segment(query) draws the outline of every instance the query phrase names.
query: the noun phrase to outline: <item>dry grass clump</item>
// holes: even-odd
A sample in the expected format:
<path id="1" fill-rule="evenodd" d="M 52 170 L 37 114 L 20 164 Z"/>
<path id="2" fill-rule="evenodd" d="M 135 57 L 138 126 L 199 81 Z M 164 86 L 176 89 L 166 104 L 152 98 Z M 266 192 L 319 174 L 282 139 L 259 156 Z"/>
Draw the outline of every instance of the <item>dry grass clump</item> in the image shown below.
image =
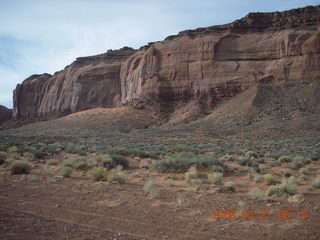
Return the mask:
<path id="1" fill-rule="evenodd" d="M 118 168 L 114 168 L 108 171 L 107 174 L 107 181 L 113 183 L 123 184 L 125 182 L 125 178 L 124 173 L 121 166 L 116 167 Z"/>
<path id="2" fill-rule="evenodd" d="M 264 193 L 261 189 L 257 188 L 254 188 L 250 190 L 249 194 L 251 197 L 255 199 L 262 200 L 264 199 Z"/>
<path id="3" fill-rule="evenodd" d="M 275 180 L 272 174 L 265 174 L 264 177 L 263 176 L 265 182 L 269 185 L 275 184 Z"/>
<path id="4" fill-rule="evenodd" d="M 64 167 L 60 169 L 60 172 L 63 177 L 70 177 L 73 171 L 74 170 L 70 167 Z"/>
<path id="5" fill-rule="evenodd" d="M 209 173 L 207 177 L 208 177 L 208 180 L 212 183 L 217 184 L 221 184 L 223 180 L 223 174 L 220 172 L 212 172 L 214 173 Z"/>
<path id="6" fill-rule="evenodd" d="M 148 180 L 144 185 L 143 189 L 145 193 L 150 195 L 152 198 L 156 198 L 158 196 L 159 192 L 156 187 L 153 181 L 152 180 Z"/>
<path id="7" fill-rule="evenodd" d="M 286 163 L 294 161 L 292 160 L 294 159 L 289 156 L 282 156 L 278 158 L 278 162 L 279 161 L 282 163 Z"/>
<path id="8" fill-rule="evenodd" d="M 124 173 L 121 166 L 118 167 L 110 170 L 109 171 L 105 168 L 98 167 L 98 168 L 93 169 L 90 173 L 90 177 L 95 181 L 108 181 L 108 182 L 121 184 L 125 182 L 125 178 Z"/>
<path id="9" fill-rule="evenodd" d="M 95 181 L 106 181 L 107 179 L 107 170 L 108 169 L 99 167 L 94 169 L 90 172 L 90 177 Z"/>
<path id="10" fill-rule="evenodd" d="M 186 181 L 189 185 L 193 185 L 192 186 L 201 184 L 201 180 L 199 178 L 198 180 L 198 175 L 197 171 L 195 167 L 191 167 L 189 170 L 189 171 L 186 172 L 184 176 Z"/>

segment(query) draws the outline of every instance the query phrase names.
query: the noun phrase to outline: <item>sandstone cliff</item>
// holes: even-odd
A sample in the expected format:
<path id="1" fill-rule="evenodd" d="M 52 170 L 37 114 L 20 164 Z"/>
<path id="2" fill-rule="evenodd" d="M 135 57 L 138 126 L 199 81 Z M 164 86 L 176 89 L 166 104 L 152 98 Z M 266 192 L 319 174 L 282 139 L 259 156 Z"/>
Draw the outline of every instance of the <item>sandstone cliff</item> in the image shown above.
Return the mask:
<path id="1" fill-rule="evenodd" d="M 171 36 L 162 41 L 151 43 L 136 50 L 127 47 L 114 51 L 110 50 L 106 53 L 96 56 L 79 58 L 63 70 L 52 75 L 47 74 L 33 75 L 17 86 L 14 92 L 14 119 L 57 116 L 97 107 L 117 107 L 123 105 L 131 105 L 135 107 L 149 105 L 168 116 L 191 103 L 196 106 L 198 115 L 210 112 L 219 103 L 233 97 L 251 87 L 257 85 L 286 86 L 292 86 L 308 84 L 320 80 L 320 6 L 316 6 L 275 13 L 251 13 L 241 19 L 229 24 L 184 31 L 175 36 Z"/>
<path id="2" fill-rule="evenodd" d="M 5 107 L 1 105 L 0 106 L 0 125 L 5 122 L 11 119 L 12 117 L 12 110 Z"/>

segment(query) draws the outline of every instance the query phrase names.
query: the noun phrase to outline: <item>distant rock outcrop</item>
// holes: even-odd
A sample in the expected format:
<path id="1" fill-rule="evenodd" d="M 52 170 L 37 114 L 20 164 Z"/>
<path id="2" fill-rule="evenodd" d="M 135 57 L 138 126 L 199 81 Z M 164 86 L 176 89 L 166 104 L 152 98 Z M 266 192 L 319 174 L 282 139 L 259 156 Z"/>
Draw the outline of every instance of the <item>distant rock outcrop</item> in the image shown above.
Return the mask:
<path id="1" fill-rule="evenodd" d="M 12 117 L 12 110 L 5 107 L 1 105 L 0 106 L 0 125 L 5 122 L 11 119 Z"/>
<path id="2" fill-rule="evenodd" d="M 52 76 L 48 74 L 33 75 L 17 86 L 14 92 L 14 119 L 47 117 L 66 114 L 97 107 L 117 107 L 123 105 L 129 105 L 141 107 L 148 105 L 155 107 L 160 112 L 168 115 L 192 102 L 196 105 L 196 109 L 204 114 L 208 113 L 220 102 L 231 98 L 252 86 L 263 84 L 275 86 L 290 86 L 309 83 L 320 80 L 320 6 L 314 6 L 282 12 L 268 13 L 251 13 L 241 19 L 229 24 L 184 31 L 177 35 L 168 37 L 163 41 L 155 42 L 136 50 L 127 47 L 114 51 L 110 50 L 106 53 L 90 57 L 81 57 L 61 71 L 56 73 Z"/>

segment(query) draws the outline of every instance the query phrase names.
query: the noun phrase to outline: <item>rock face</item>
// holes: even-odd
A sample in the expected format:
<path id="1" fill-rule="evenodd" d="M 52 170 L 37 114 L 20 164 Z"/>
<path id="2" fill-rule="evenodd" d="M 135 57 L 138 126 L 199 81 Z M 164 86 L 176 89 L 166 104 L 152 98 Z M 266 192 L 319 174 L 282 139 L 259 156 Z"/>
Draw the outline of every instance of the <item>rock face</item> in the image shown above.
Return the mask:
<path id="1" fill-rule="evenodd" d="M 14 119 L 46 117 L 71 113 L 97 107 L 117 107 L 123 105 L 130 105 L 138 107 L 149 105 L 154 107 L 163 113 L 170 114 L 193 101 L 204 113 L 210 112 L 218 103 L 233 97 L 252 86 L 263 84 L 275 86 L 290 86 L 309 83 L 320 80 L 320 6 L 314 6 L 282 12 L 268 13 L 251 13 L 241 19 L 229 24 L 184 31 L 174 36 L 169 36 L 163 41 L 155 42 L 136 50 L 126 47 L 116 51 L 110 50 L 106 53 L 90 57 L 81 57 L 61 71 L 56 73 L 52 76 L 48 74 L 33 75 L 17 86 L 14 92 Z"/>
<path id="2" fill-rule="evenodd" d="M 9 109 L 1 105 L 0 106 L 0 125 L 5 122 L 11 119 L 12 117 L 12 113 L 13 113 L 11 109 Z"/>

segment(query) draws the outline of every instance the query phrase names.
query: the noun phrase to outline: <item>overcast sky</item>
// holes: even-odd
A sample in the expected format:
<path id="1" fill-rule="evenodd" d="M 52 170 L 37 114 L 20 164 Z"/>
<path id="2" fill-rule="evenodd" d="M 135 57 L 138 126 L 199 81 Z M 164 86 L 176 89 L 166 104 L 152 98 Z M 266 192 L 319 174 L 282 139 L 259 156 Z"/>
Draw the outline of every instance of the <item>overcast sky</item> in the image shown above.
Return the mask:
<path id="1" fill-rule="evenodd" d="M 173 35 L 183 30 L 228 23 L 244 16 L 249 12 L 281 11 L 304 6 L 320 4 L 320 0 L 270 0 L 266 1 L 256 0 L 140 0 L 29 0 L 0 0 L 0 104 L 12 108 L 12 92 L 16 85 L 32 74 L 37 74 L 46 72 L 52 74 L 74 61 L 75 57 L 93 55 L 105 52 L 109 49 L 116 49 L 126 46 L 137 48 L 150 42 L 162 40 L 169 35 Z"/>

